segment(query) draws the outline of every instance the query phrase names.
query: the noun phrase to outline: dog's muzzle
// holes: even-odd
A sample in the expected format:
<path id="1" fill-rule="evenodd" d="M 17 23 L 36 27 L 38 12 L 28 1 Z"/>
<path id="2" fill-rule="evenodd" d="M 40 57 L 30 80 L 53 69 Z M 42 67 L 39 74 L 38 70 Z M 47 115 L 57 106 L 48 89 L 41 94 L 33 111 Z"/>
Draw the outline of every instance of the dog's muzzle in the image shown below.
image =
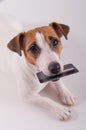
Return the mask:
<path id="1" fill-rule="evenodd" d="M 60 64 L 57 62 L 51 62 L 48 67 L 49 72 L 52 74 L 56 74 L 60 73 Z"/>

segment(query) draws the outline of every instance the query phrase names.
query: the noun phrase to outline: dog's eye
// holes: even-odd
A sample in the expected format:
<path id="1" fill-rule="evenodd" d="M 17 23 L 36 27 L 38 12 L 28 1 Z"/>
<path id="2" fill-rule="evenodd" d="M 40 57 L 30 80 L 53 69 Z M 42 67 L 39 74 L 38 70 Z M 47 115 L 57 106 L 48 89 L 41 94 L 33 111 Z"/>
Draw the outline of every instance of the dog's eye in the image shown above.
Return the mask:
<path id="1" fill-rule="evenodd" d="M 28 51 L 32 53 L 33 55 L 38 56 L 36 55 L 40 54 L 41 50 L 37 45 L 35 41 L 29 48 Z"/>
<path id="2" fill-rule="evenodd" d="M 37 46 L 35 42 L 34 44 L 31 45 L 29 49 L 29 51 L 34 52 L 37 50 Z"/>
<path id="3" fill-rule="evenodd" d="M 56 38 L 52 37 L 49 37 L 50 41 L 51 41 L 51 45 L 54 47 L 58 47 L 57 46 L 59 42 Z"/>

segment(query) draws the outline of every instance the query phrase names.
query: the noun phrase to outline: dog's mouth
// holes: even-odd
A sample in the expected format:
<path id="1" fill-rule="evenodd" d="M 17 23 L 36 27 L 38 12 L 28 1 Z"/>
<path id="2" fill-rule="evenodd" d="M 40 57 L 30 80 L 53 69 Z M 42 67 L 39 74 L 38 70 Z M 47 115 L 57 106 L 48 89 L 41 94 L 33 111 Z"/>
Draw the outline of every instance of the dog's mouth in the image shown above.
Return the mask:
<path id="1" fill-rule="evenodd" d="M 56 81 L 65 76 L 73 74 L 79 72 L 77 68 L 73 65 L 71 64 L 66 64 L 68 65 L 64 65 L 64 71 L 58 74 L 49 76 L 46 75 L 42 72 L 37 73 L 37 76 L 40 82 L 41 83 L 49 81 Z"/>
<path id="2" fill-rule="evenodd" d="M 51 62 L 49 65 L 45 66 L 45 68 L 39 71 L 41 71 L 45 74 L 43 75 L 52 76 L 62 73 L 64 70 L 64 66 L 61 64 L 57 62 Z"/>

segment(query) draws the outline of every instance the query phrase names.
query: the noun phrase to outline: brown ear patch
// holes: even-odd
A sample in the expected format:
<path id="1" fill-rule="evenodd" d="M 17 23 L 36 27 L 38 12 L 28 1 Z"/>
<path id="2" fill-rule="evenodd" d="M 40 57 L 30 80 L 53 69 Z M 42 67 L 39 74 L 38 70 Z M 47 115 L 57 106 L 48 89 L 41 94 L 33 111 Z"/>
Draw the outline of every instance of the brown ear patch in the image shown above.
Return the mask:
<path id="1" fill-rule="evenodd" d="M 24 37 L 24 33 L 20 33 L 20 34 L 16 36 L 8 43 L 7 47 L 11 50 L 17 53 L 21 56 L 22 54 L 21 53 L 23 41 Z"/>
<path id="2" fill-rule="evenodd" d="M 54 22 L 50 24 L 51 27 L 52 25 L 52 27 L 58 36 L 61 37 L 64 35 L 65 38 L 68 39 L 67 36 L 69 32 L 70 28 L 69 26 L 63 24 L 59 24 L 59 23 Z"/>

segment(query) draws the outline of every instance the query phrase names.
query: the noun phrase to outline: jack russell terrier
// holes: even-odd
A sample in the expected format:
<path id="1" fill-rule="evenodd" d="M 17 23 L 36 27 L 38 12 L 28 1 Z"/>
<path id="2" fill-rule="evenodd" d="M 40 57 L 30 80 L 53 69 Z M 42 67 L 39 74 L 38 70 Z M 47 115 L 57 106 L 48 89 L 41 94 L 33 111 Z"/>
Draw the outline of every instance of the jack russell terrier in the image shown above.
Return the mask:
<path id="1" fill-rule="evenodd" d="M 46 97 L 40 95 L 40 91 L 44 89 L 49 82 L 41 84 L 38 80 L 36 73 L 40 71 L 43 71 L 44 74 L 49 75 L 53 75 L 63 71 L 63 65 L 60 59 L 60 55 L 62 50 L 61 37 L 64 36 L 67 40 L 67 36 L 69 32 L 69 26 L 66 25 L 53 22 L 47 26 L 39 27 L 29 31 L 20 33 L 16 36 L 5 46 L 0 47 L 0 53 L 3 57 L 4 56 L 0 62 L 1 69 L 4 69 L 4 66 L 8 66 L 8 69 L 11 69 L 15 76 L 17 82 L 19 93 L 24 100 L 25 101 L 38 104 L 39 105 L 45 108 L 49 111 L 53 113 L 58 119 L 63 120 L 67 120 L 71 118 L 71 112 L 69 108 L 69 107 L 64 106 Z M 65 86 L 61 80 L 60 78 L 58 81 L 53 82 L 53 84 L 56 90 L 59 94 L 59 98 L 61 99 L 62 103 L 67 104 L 65 105 L 71 106 L 75 104 L 75 98 L 71 93 Z"/>

